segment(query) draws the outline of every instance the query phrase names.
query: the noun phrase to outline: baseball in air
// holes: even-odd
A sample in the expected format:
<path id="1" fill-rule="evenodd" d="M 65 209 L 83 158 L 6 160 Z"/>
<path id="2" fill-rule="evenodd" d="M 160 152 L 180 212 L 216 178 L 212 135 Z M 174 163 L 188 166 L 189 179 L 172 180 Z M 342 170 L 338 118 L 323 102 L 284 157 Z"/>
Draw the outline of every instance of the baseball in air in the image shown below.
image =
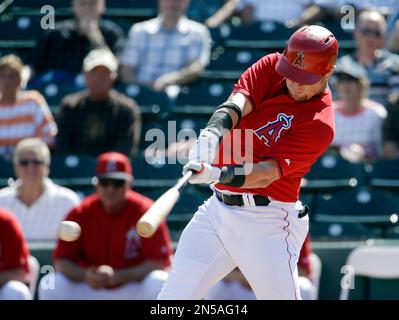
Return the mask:
<path id="1" fill-rule="evenodd" d="M 78 239 L 81 233 L 81 229 L 79 224 L 73 221 L 63 221 L 60 223 L 59 230 L 59 238 L 64 241 L 74 241 Z"/>

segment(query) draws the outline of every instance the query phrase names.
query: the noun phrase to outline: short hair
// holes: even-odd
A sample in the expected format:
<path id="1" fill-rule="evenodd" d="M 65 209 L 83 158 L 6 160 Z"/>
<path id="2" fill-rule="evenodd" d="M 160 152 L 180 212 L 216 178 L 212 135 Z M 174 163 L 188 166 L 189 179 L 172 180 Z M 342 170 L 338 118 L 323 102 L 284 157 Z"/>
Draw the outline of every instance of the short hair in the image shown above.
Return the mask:
<path id="1" fill-rule="evenodd" d="M 379 12 L 380 11 L 369 9 L 365 9 L 367 10 L 363 10 L 359 15 L 357 19 L 357 25 L 358 27 L 361 23 L 362 22 L 366 20 L 374 20 L 379 21 L 380 25 L 382 31 L 385 31 L 387 23 L 385 18 L 384 15 Z"/>
<path id="2" fill-rule="evenodd" d="M 50 165 L 50 151 L 46 143 L 41 140 L 40 138 L 34 138 L 36 137 L 32 138 L 27 138 L 20 141 L 16 146 L 13 155 L 13 161 L 14 165 L 17 163 L 22 152 L 27 151 L 32 151 L 38 154 L 42 159 L 45 163 L 46 165 Z"/>
<path id="3" fill-rule="evenodd" d="M 18 73 L 22 78 L 22 75 L 24 66 L 22 60 L 17 56 L 13 54 L 8 54 L 10 55 L 5 55 L 4 57 L 0 58 L 0 70 L 7 69 L 11 69 Z"/>

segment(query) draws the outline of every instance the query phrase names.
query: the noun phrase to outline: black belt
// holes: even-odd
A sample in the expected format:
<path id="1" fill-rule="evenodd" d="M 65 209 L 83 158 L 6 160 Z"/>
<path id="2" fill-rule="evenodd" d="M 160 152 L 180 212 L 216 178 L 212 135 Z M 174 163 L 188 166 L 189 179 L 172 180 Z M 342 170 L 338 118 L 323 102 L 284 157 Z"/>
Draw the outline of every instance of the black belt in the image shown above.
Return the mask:
<path id="1" fill-rule="evenodd" d="M 244 206 L 244 204 L 243 195 L 237 194 L 224 194 L 218 191 L 219 190 L 214 190 L 217 198 L 218 198 L 218 200 L 230 206 Z M 271 202 L 267 197 L 258 195 L 252 195 L 254 202 L 256 206 L 268 206 Z M 306 205 L 304 205 L 303 210 L 300 211 L 298 215 L 299 218 L 305 217 L 309 212 L 309 207 Z"/>
<path id="2" fill-rule="evenodd" d="M 237 194 L 231 194 L 233 195 L 227 194 L 223 194 L 217 190 L 215 190 L 216 197 L 222 202 L 230 206 L 244 206 L 245 204 L 243 199 L 243 195 Z M 259 195 L 252 195 L 254 202 L 256 206 L 268 206 L 271 202 L 267 197 Z"/>

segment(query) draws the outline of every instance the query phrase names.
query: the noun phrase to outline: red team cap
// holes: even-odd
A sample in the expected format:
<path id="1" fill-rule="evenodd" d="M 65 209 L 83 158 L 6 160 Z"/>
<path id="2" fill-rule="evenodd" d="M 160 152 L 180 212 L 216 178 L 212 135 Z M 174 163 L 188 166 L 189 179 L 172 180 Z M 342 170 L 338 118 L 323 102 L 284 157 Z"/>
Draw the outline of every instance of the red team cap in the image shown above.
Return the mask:
<path id="1" fill-rule="evenodd" d="M 276 71 L 282 76 L 295 82 L 303 84 L 310 85 L 317 83 L 322 77 L 332 69 L 335 64 L 338 52 L 338 44 L 337 40 L 329 30 L 323 27 L 315 25 L 311 25 L 302 27 L 292 34 L 287 43 L 284 52 L 280 57 L 276 65 Z"/>
<path id="2" fill-rule="evenodd" d="M 100 155 L 97 160 L 96 171 L 96 177 L 100 179 L 103 178 L 112 179 L 116 179 L 129 180 L 132 176 L 132 167 L 128 158 L 123 154 L 115 152 L 108 152 Z"/>

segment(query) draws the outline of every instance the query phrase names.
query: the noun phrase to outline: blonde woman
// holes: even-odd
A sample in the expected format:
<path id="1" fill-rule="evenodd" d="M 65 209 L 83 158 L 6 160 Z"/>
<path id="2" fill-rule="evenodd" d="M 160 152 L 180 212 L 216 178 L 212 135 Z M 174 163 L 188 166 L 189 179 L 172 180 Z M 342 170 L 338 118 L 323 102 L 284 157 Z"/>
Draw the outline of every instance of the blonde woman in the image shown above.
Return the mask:
<path id="1" fill-rule="evenodd" d="M 21 140 L 28 137 L 37 137 L 41 139 L 51 146 L 54 142 L 54 138 L 57 132 L 57 127 L 50 110 L 43 96 L 38 91 L 23 91 L 22 88 L 24 66 L 20 58 L 14 55 L 7 55 L 0 59 L 0 155 L 6 156 L 10 157 L 17 143 Z"/>

